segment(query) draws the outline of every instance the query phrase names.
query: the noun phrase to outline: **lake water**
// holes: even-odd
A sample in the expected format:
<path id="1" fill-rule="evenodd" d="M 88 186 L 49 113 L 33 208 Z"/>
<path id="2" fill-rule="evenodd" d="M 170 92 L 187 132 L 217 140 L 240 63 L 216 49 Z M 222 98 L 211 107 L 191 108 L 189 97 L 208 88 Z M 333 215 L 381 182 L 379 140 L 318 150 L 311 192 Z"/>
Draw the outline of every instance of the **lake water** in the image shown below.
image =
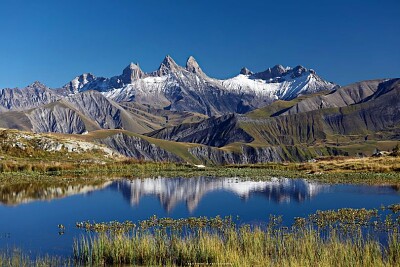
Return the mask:
<path id="1" fill-rule="evenodd" d="M 259 223 L 267 221 L 270 214 L 283 215 L 284 223 L 290 225 L 295 217 L 304 217 L 318 210 L 345 208 L 377 208 L 400 202 L 400 193 L 390 186 L 338 185 L 331 185 L 312 182 L 302 179 L 273 179 L 269 181 L 251 181 L 234 178 L 156 178 L 137 180 L 123 180 L 105 183 L 99 186 L 72 186 L 65 188 L 48 188 L 34 191 L 25 190 L 0 194 L 0 248 L 8 248 L 18 247 L 33 253 L 67 255 L 71 255 L 73 240 L 86 232 L 75 228 L 76 221 L 106 222 L 114 220 L 123 221 L 128 220 L 135 221 L 147 219 L 151 216 L 179 218 L 194 216 L 239 216 L 239 223 Z M 64 235 L 59 234 L 58 224 L 63 224 L 66 228 Z"/>

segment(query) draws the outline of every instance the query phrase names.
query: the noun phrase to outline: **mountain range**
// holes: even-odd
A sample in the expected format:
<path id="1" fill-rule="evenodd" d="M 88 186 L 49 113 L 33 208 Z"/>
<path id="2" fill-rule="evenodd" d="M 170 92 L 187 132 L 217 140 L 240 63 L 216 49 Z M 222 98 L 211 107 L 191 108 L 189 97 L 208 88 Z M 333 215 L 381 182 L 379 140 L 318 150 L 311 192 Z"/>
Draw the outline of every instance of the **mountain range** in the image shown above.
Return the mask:
<path id="1" fill-rule="evenodd" d="M 193 57 L 189 57 L 185 67 L 180 66 L 168 55 L 155 72 L 144 73 L 137 64 L 130 63 L 119 75 L 109 78 L 97 77 L 89 73 L 78 76 L 61 88 L 49 88 L 37 81 L 23 89 L 0 89 L 0 127 L 31 131 L 39 133 L 52 132 L 68 134 L 79 134 L 82 139 L 104 144 L 126 156 L 148 160 L 184 161 L 211 164 L 242 163 L 294 160 L 306 160 L 317 156 L 369 154 L 376 148 L 387 149 L 400 139 L 400 79 L 381 79 L 365 81 L 341 87 L 318 76 L 314 70 L 299 66 L 292 68 L 278 65 L 260 72 L 253 72 L 244 67 L 237 76 L 224 80 L 208 77 Z"/>

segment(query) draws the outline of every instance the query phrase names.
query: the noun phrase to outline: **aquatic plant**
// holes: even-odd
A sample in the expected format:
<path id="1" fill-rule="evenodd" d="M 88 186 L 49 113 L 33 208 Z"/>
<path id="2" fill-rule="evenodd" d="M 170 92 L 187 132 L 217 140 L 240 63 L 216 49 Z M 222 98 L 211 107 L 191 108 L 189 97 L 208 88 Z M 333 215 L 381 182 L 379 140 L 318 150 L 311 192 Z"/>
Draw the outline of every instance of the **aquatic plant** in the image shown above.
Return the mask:
<path id="1" fill-rule="evenodd" d="M 281 216 L 271 216 L 266 226 L 242 225 L 234 223 L 231 217 L 222 217 L 208 218 L 204 217 L 180 219 L 158 218 L 154 216 L 135 225 L 123 223 L 131 226 L 122 231 L 114 231 L 113 226 L 121 230 L 120 224 L 114 222 L 101 224 L 109 231 L 102 231 L 103 227 L 95 227 L 96 223 L 78 226 L 99 232 L 95 235 L 84 236 L 74 241 L 74 260 L 79 264 L 91 264 L 95 265 L 114 264 L 153 265 L 195 265 L 214 264 L 238 266 L 384 266 L 396 266 L 400 264 L 399 231 L 400 226 L 394 217 L 386 217 L 381 219 L 376 209 L 372 210 L 360 209 L 340 209 L 335 211 L 319 211 L 306 218 L 295 218 L 295 222 L 292 227 L 283 227 Z M 380 235 L 371 235 L 362 230 L 380 231 L 382 228 L 369 227 L 374 225 L 373 220 L 378 221 L 382 227 L 387 227 L 387 231 L 380 232 Z M 383 246 L 378 236 L 382 237 L 382 233 L 386 236 L 387 244 Z"/>
<path id="2" fill-rule="evenodd" d="M 67 266 L 75 266 L 73 259 L 69 258 L 64 258 L 57 256 L 51 256 L 49 255 L 36 257 L 35 259 L 32 259 L 32 255 L 25 252 L 19 249 L 8 249 L 4 251 L 0 251 L 0 266 L 9 267 L 15 266 L 24 267 L 37 267 L 60 266 L 58 267 Z"/>

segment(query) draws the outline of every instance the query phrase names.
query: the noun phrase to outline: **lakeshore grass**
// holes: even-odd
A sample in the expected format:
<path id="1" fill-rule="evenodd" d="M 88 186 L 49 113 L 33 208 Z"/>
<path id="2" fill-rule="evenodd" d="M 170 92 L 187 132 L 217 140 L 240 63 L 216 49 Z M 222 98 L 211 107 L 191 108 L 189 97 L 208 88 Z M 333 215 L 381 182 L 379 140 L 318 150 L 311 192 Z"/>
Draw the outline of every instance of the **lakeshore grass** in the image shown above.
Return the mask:
<path id="1" fill-rule="evenodd" d="M 75 239 L 73 246 L 73 255 L 67 258 L 48 256 L 32 258 L 34 256 L 17 249 L 0 252 L 0 266 L 200 266 L 209 265 L 244 266 L 400 266 L 400 215 L 396 208 L 400 204 L 394 204 L 389 206 L 371 210 L 346 208 L 337 210 L 318 211 L 304 218 L 295 218 L 293 225 L 289 227 L 282 226 L 282 216 L 272 216 L 261 225 L 241 225 L 230 217 L 194 217 L 179 219 L 152 217 L 146 220 L 135 223 L 127 221 L 122 223 L 115 221 L 103 223 L 78 222 L 76 226 L 90 233 Z"/>
<path id="2" fill-rule="evenodd" d="M 195 177 L 199 176 L 220 177 L 239 177 L 257 179 L 268 179 L 272 177 L 303 178 L 330 183 L 352 183 L 390 185 L 400 188 L 400 157 L 385 156 L 381 158 L 328 158 L 319 159 L 315 162 L 299 163 L 273 163 L 238 165 L 210 166 L 203 169 L 189 164 L 164 162 L 160 163 L 148 162 L 126 159 L 113 162 L 105 162 L 101 164 L 80 162 L 70 163 L 55 162 L 51 163 L 15 161 L 11 162 L 0 162 L 0 186 L 28 184 L 36 183 L 41 184 L 54 184 L 92 182 L 110 180 L 114 178 L 129 178 L 166 177 Z"/>
<path id="3" fill-rule="evenodd" d="M 212 265 L 245 266 L 400 266 L 399 225 L 399 218 L 387 217 L 377 222 L 381 226 L 373 229 L 379 229 L 380 233 L 386 235 L 386 242 L 383 246 L 376 234 L 367 235 L 361 231 L 366 228 L 376 224 L 375 219 L 379 218 L 376 210 L 354 209 L 342 209 L 335 211 L 322 211 L 311 215 L 307 218 L 298 218 L 292 227 L 282 227 L 281 222 L 281 217 L 271 216 L 269 222 L 265 227 L 245 225 L 237 226 L 230 217 L 223 218 L 217 217 L 208 219 L 204 217 L 183 219 L 159 218 L 153 217 L 136 225 L 127 222 L 123 223 L 116 222 L 91 224 L 87 222 L 79 223 L 78 227 L 99 233 L 98 235 L 82 237 L 74 242 L 74 259 L 76 263 L 86 265 L 120 265 L 124 264 L 139 265 L 189 266 Z"/>
<path id="4" fill-rule="evenodd" d="M 4 251 L 0 251 L 0 267 L 12 267 L 16 266 L 21 267 L 41 267 L 60 266 L 58 267 L 65 266 L 74 266 L 73 260 L 70 258 L 64 258 L 56 256 L 51 256 L 47 255 L 42 257 L 36 257 L 34 260 L 31 255 L 19 249 L 9 249 Z"/>

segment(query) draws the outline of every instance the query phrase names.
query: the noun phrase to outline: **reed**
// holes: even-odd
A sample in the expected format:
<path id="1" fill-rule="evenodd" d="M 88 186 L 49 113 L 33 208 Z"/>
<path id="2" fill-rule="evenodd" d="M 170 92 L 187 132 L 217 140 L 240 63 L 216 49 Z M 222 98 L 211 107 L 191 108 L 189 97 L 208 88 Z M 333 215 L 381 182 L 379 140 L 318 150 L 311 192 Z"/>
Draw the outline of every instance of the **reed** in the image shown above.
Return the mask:
<path id="1" fill-rule="evenodd" d="M 74 261 L 70 258 L 64 258 L 56 256 L 51 256 L 47 255 L 42 257 L 37 257 L 34 260 L 31 255 L 19 249 L 7 249 L 7 250 L 0 252 L 0 267 L 11 267 L 15 266 L 22 267 L 39 267 L 60 266 L 58 267 L 67 266 L 74 266 Z"/>
<path id="2" fill-rule="evenodd" d="M 281 217 L 272 216 L 266 226 L 236 225 L 230 217 L 222 218 L 218 217 L 209 219 L 204 217 L 174 220 L 170 218 L 159 218 L 153 217 L 136 225 L 126 223 L 120 224 L 114 222 L 108 223 L 103 227 L 99 224 L 82 223 L 81 227 L 87 230 L 97 232 L 97 234 L 82 237 L 74 241 L 74 259 L 77 264 L 88 265 L 119 265 L 123 264 L 136 265 L 192 266 L 207 265 L 252 266 L 400 266 L 399 227 L 398 220 L 392 220 L 392 224 L 384 229 L 380 228 L 379 236 L 386 235 L 387 244 L 382 245 L 377 235 L 370 234 L 366 235 L 362 227 L 374 225 L 370 220 L 378 218 L 377 210 L 365 210 L 344 209 L 336 211 L 329 211 L 319 212 L 306 218 L 298 219 L 292 227 L 282 227 L 281 222 Z M 122 225 L 129 226 L 124 230 L 120 230 Z M 385 220 L 381 220 L 380 224 L 385 225 Z M 302 220 L 304 224 L 297 224 Z"/>

